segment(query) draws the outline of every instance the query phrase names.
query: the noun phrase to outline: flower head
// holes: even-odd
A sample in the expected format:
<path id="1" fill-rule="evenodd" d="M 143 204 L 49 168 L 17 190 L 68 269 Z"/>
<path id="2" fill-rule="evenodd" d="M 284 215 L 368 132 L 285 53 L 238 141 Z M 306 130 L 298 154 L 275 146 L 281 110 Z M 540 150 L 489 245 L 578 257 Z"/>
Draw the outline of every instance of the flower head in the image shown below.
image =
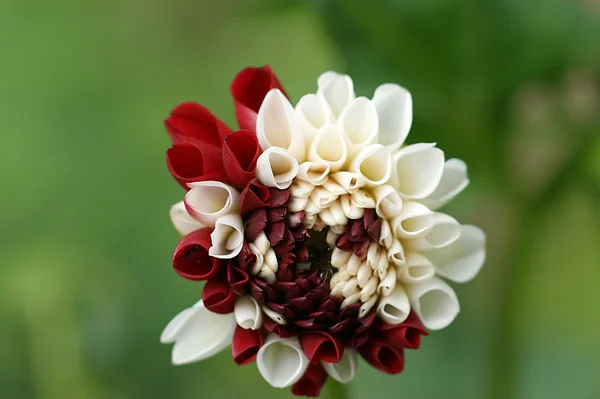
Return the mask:
<path id="1" fill-rule="evenodd" d="M 187 191 L 182 201 L 173 206 L 170 213 L 174 225 L 183 237 L 172 255 L 175 272 L 190 280 L 205 280 L 201 301 L 177 315 L 165 329 L 160 341 L 173 344 L 173 363 L 180 364 L 202 360 L 231 345 L 233 361 L 240 365 L 255 362 L 263 378 L 274 387 L 290 387 L 295 395 L 317 396 L 327 377 L 346 383 L 355 376 L 358 354 L 381 372 L 396 374 L 404 369 L 404 349 L 418 349 L 423 335 L 450 325 L 459 312 L 458 298 L 445 279 L 461 284 L 475 277 L 485 260 L 485 235 L 478 227 L 465 225 L 437 210 L 459 194 L 468 184 L 466 164 L 458 159 L 447 159 L 434 143 L 404 144 L 412 124 L 412 97 L 406 89 L 392 83 L 377 88 L 372 99 L 355 96 L 351 77 L 328 71 L 319 77 L 317 93 L 305 94 L 294 107 L 270 68 L 247 68 L 238 74 L 231 85 L 240 130 L 233 131 L 201 105 L 187 102 L 177 107 L 164 123 L 174 145 L 167 151 L 167 164 L 173 176 Z"/>

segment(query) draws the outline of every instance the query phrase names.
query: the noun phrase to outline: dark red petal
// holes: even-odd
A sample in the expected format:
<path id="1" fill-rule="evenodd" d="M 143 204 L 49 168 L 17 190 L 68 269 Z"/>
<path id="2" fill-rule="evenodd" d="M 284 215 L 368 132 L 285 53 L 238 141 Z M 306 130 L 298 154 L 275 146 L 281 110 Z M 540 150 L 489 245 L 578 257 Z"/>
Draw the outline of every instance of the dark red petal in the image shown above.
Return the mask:
<path id="1" fill-rule="evenodd" d="M 290 190 L 288 189 L 283 190 L 275 188 L 270 188 L 270 191 L 272 196 L 272 200 L 271 207 L 278 207 L 285 206 L 288 204 L 290 197 Z"/>
<path id="2" fill-rule="evenodd" d="M 247 130 L 241 130 L 229 134 L 225 139 L 223 147 L 222 158 L 223 164 L 227 175 L 232 185 L 241 191 L 247 184 L 255 176 L 256 162 L 262 152 L 255 133 Z"/>
<path id="3" fill-rule="evenodd" d="M 253 242 L 258 236 L 266 227 L 268 222 L 267 217 L 267 212 L 266 208 L 260 208 L 251 212 L 245 222 L 244 234 L 247 241 Z"/>
<path id="4" fill-rule="evenodd" d="M 375 211 L 372 209 L 366 209 L 363 219 L 363 224 L 364 228 L 373 241 L 379 241 L 381 229 L 381 221 L 377 217 Z"/>
<path id="5" fill-rule="evenodd" d="M 370 243 L 367 239 L 365 241 L 354 243 L 354 251 L 355 255 L 361 259 L 363 259 L 367 256 L 368 250 Z"/>
<path id="6" fill-rule="evenodd" d="M 192 143 L 180 143 L 174 145 L 167 151 L 166 158 L 167 165 L 169 170 L 178 183 L 187 190 L 190 190 L 186 183 L 201 181 L 213 180 L 218 181 L 228 181 L 220 159 L 220 152 L 210 148 L 206 150 L 202 150 Z"/>
<path id="7" fill-rule="evenodd" d="M 321 389 L 325 382 L 328 376 L 323 367 L 319 364 L 311 364 L 301 379 L 292 386 L 292 394 L 299 396 L 318 397 Z"/>
<path id="8" fill-rule="evenodd" d="M 402 371 L 404 364 L 404 354 L 402 349 L 397 349 L 386 342 L 382 340 L 369 340 L 368 342 L 358 348 L 359 352 L 366 361 L 373 367 L 382 372 L 390 374 L 396 374 Z"/>
<path id="9" fill-rule="evenodd" d="M 268 210 L 267 215 L 269 223 L 276 223 L 284 220 L 285 217 L 287 213 L 287 209 L 284 205 L 279 207 L 275 207 Z"/>
<path id="10" fill-rule="evenodd" d="M 250 249 L 248 243 L 244 241 L 242 249 L 240 253 L 236 258 L 236 262 L 239 269 L 246 271 L 256 260 L 256 256 Z"/>
<path id="11" fill-rule="evenodd" d="M 207 228 L 195 231 L 182 238 L 174 251 L 173 258 L 173 266 L 176 272 L 187 279 L 194 280 L 206 280 L 211 278 L 218 274 L 223 268 L 223 264 L 221 260 L 208 256 L 208 250 L 212 244 L 210 236 L 212 229 Z"/>
<path id="12" fill-rule="evenodd" d="M 258 179 L 254 179 L 249 182 L 240 195 L 240 210 L 242 217 L 244 217 L 253 210 L 270 206 L 272 201 L 271 193 L 267 187 L 259 183 Z"/>
<path id="13" fill-rule="evenodd" d="M 232 264 L 227 265 L 227 279 L 234 293 L 239 296 L 242 296 L 246 294 L 246 285 L 249 281 L 249 277 L 246 272 L 241 270 Z"/>
<path id="14" fill-rule="evenodd" d="M 342 250 L 347 251 L 353 251 L 353 243 L 349 240 L 348 235 L 349 234 L 343 234 L 336 239 L 336 247 Z"/>
<path id="15" fill-rule="evenodd" d="M 224 276 L 220 276 L 208 280 L 203 289 L 202 294 L 203 303 L 207 309 L 215 313 L 226 314 L 233 312 L 236 296 L 227 280 Z"/>
<path id="16" fill-rule="evenodd" d="M 287 338 L 291 337 L 296 336 L 296 333 L 292 331 L 285 325 L 281 325 L 276 323 L 272 320 L 268 318 L 265 318 L 263 325 L 267 331 L 272 332 L 283 338 Z"/>
<path id="17" fill-rule="evenodd" d="M 377 323 L 376 328 L 384 339 L 389 342 L 397 348 L 418 349 L 421 341 L 421 335 L 427 336 L 428 333 L 415 312 L 411 312 L 406 320 L 402 323 L 395 325 L 393 325 L 381 322 Z"/>
<path id="18" fill-rule="evenodd" d="M 264 336 L 262 330 L 258 330 L 244 329 L 239 326 L 237 326 L 232 339 L 232 350 L 233 360 L 239 365 L 247 364 L 253 361 L 256 357 L 257 353 L 264 341 Z"/>
<path id="19" fill-rule="evenodd" d="M 246 68 L 238 73 L 231 84 L 231 94 L 234 100 L 238 124 L 240 128 L 255 131 L 256 127 L 256 120 L 258 111 L 268 91 L 274 88 L 279 89 L 287 96 L 276 76 L 272 71 L 271 67 L 267 65 L 261 68 Z"/>
<path id="20" fill-rule="evenodd" d="M 174 144 L 185 142 L 190 142 L 198 144 L 215 146 L 220 149 L 225 138 L 231 131 L 226 125 L 215 116 L 205 107 L 199 104 L 191 102 L 187 102 L 181 104 L 174 109 L 171 114 L 165 121 L 165 126 L 171 139 Z"/>
<path id="21" fill-rule="evenodd" d="M 285 223 L 284 221 L 269 225 L 266 230 L 266 234 L 271 246 L 274 246 L 281 242 L 284 238 L 284 233 L 285 235 L 286 229 Z"/>
<path id="22" fill-rule="evenodd" d="M 323 331 L 316 331 L 303 334 L 299 337 L 302 349 L 310 362 L 315 362 L 322 361 L 330 363 L 336 363 L 340 361 L 344 352 L 344 347 L 341 341 L 337 338 Z"/>

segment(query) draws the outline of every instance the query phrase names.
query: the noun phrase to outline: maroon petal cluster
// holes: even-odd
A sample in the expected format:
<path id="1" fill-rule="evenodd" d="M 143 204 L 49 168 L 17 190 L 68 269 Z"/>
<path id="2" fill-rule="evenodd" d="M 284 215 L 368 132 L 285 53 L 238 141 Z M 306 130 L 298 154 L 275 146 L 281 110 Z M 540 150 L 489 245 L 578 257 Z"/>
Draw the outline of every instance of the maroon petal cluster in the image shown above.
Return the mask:
<path id="1" fill-rule="evenodd" d="M 381 222 L 377 216 L 374 209 L 366 209 L 363 216 L 359 219 L 349 220 L 344 233 L 337 238 L 336 245 L 340 249 L 353 252 L 362 259 L 366 257 L 370 243 L 373 241 L 378 242 L 380 238 L 381 226 Z"/>

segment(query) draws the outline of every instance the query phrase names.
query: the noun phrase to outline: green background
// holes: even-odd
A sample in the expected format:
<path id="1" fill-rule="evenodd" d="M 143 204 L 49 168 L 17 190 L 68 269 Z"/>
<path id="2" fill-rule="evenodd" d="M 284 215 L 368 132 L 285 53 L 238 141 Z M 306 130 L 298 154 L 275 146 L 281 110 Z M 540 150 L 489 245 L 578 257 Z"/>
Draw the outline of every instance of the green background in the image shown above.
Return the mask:
<path id="1" fill-rule="evenodd" d="M 254 366 L 237 367 L 228 351 L 196 365 L 177 367 L 170 365 L 170 347 L 158 344 L 159 332 L 175 313 L 198 300 L 200 285 L 179 278 L 172 270 L 169 258 L 178 238 L 168 219 L 168 207 L 183 195 L 168 173 L 163 156 L 169 145 L 161 120 L 179 103 L 190 99 L 205 104 L 232 126 L 235 120 L 228 85 L 237 71 L 248 65 L 271 64 L 293 100 L 315 90 L 318 74 L 331 69 L 350 73 L 359 94 L 370 96 L 378 83 L 397 82 L 414 93 L 415 118 L 409 142 L 436 141 L 449 157 L 459 157 L 468 163 L 472 185 L 446 209 L 462 222 L 480 225 L 488 234 L 488 262 L 471 284 L 456 287 L 463 310 L 454 324 L 425 338 L 419 351 L 407 353 L 405 372 L 394 377 L 378 373 L 363 363 L 346 392 L 348 398 L 489 398 L 498 399 L 599 398 L 600 388 L 600 2 L 596 0 L 538 0 L 252 1 L 123 0 L 119 1 L 30 1 L 4 0 L 0 2 L 0 119 L 2 132 L 0 278 L 0 398 L 80 399 L 187 398 L 290 398 L 289 391 L 269 388 Z M 332 398 L 333 388 L 327 383 L 321 395 Z"/>

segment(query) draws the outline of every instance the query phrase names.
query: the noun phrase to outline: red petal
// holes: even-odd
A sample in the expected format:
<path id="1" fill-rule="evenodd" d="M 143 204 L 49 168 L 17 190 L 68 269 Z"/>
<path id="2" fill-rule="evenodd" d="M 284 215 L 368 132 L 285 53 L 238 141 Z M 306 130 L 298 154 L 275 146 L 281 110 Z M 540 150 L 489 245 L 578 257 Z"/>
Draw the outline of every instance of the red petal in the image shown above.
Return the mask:
<path id="1" fill-rule="evenodd" d="M 330 363 L 336 363 L 340 361 L 344 352 L 344 348 L 342 343 L 338 338 L 334 337 L 327 333 L 322 331 L 316 331 L 303 334 L 300 337 L 300 343 L 303 351 L 311 363 L 322 361 Z"/>
<path id="2" fill-rule="evenodd" d="M 173 256 L 173 266 L 176 272 L 187 279 L 196 280 L 207 280 L 217 275 L 223 268 L 223 263 L 219 259 L 213 258 L 208 255 L 208 250 L 212 244 L 210 236 L 212 229 L 202 229 L 193 232 L 182 238 L 175 250 Z"/>
<path id="3" fill-rule="evenodd" d="M 283 240 L 286 230 L 285 222 L 281 221 L 281 222 L 270 224 L 266 230 L 266 234 L 271 246 L 275 246 Z"/>
<path id="4" fill-rule="evenodd" d="M 178 183 L 187 190 L 190 190 L 186 183 L 201 181 L 213 180 L 218 181 L 228 181 L 220 159 L 220 153 L 214 149 L 208 150 L 203 150 L 191 143 L 181 143 L 173 145 L 167 152 L 166 160 L 169 170 Z"/>
<path id="5" fill-rule="evenodd" d="M 268 91 L 274 88 L 279 89 L 287 96 L 276 76 L 272 71 L 271 67 L 267 65 L 261 68 L 257 68 L 249 67 L 239 72 L 234 79 L 231 85 L 231 94 L 234 100 L 237 119 L 240 128 L 255 131 L 256 127 L 256 120 L 258 111 Z"/>
<path id="6" fill-rule="evenodd" d="M 267 225 L 267 212 L 265 208 L 260 208 L 251 212 L 245 221 L 244 228 L 244 232 L 246 240 L 252 243 L 257 237 L 265 228 Z"/>
<path id="7" fill-rule="evenodd" d="M 255 175 L 256 161 L 262 152 L 255 133 L 247 130 L 241 130 L 230 134 L 225 138 L 222 155 L 223 163 L 226 172 L 232 185 L 241 191 Z"/>
<path id="8" fill-rule="evenodd" d="M 250 249 L 247 242 L 244 241 L 242 249 L 240 253 L 236 258 L 237 265 L 240 270 L 245 271 L 256 261 L 256 256 Z"/>
<path id="9" fill-rule="evenodd" d="M 205 107 L 199 104 L 191 102 L 187 102 L 181 104 L 174 109 L 169 117 L 165 121 L 165 126 L 171 139 L 174 144 L 185 142 L 190 142 L 202 145 L 209 145 L 214 146 L 220 149 L 225 138 L 231 131 L 226 125 L 215 116 Z"/>
<path id="10" fill-rule="evenodd" d="M 236 298 L 236 296 L 225 277 L 218 277 L 208 280 L 203 289 L 202 293 L 202 297 L 205 307 L 209 310 L 215 313 L 226 314 L 233 312 Z"/>
<path id="11" fill-rule="evenodd" d="M 315 397 L 319 396 L 321 387 L 323 386 L 328 376 L 323 367 L 319 364 L 311 364 L 301 379 L 292 386 L 292 392 L 294 395 L 301 396 Z"/>
<path id="12" fill-rule="evenodd" d="M 390 374 L 396 374 L 402 371 L 404 364 L 404 355 L 402 349 L 398 349 L 381 340 L 369 340 L 368 342 L 358 348 L 359 352 L 366 361 L 373 367 L 382 372 Z"/>
<path id="13" fill-rule="evenodd" d="M 363 223 L 364 228 L 370 237 L 375 241 L 379 241 L 381 229 L 381 221 L 377 217 L 375 211 L 372 209 L 367 209 L 364 214 Z"/>
<path id="14" fill-rule="evenodd" d="M 402 323 L 396 325 L 392 325 L 381 322 L 376 325 L 376 329 L 381 332 L 382 337 L 393 345 L 398 348 L 417 349 L 419 348 L 421 340 L 421 335 L 427 336 L 428 333 L 415 312 L 411 312 L 406 320 Z"/>
<path id="15" fill-rule="evenodd" d="M 232 289 L 236 295 L 241 296 L 246 295 L 246 285 L 249 281 L 249 277 L 246 272 L 241 270 L 232 264 L 229 264 L 227 268 L 227 279 Z"/>
<path id="16" fill-rule="evenodd" d="M 244 329 L 239 326 L 237 326 L 232 339 L 232 353 L 234 361 L 239 365 L 244 365 L 253 361 L 256 357 L 258 351 L 264 342 L 264 338 L 262 330 L 258 330 Z"/>
<path id="17" fill-rule="evenodd" d="M 353 251 L 353 243 L 349 240 L 348 235 L 349 234 L 343 234 L 337 238 L 335 243 L 337 248 L 338 248 L 345 251 Z"/>
<path id="18" fill-rule="evenodd" d="M 268 318 L 265 318 L 263 325 L 267 331 L 272 332 L 276 334 L 282 338 L 287 338 L 291 337 L 296 336 L 296 333 L 292 331 L 287 327 L 285 325 L 281 325 Z"/>
<path id="19" fill-rule="evenodd" d="M 253 210 L 270 206 L 272 199 L 271 193 L 267 187 L 259 183 L 257 179 L 252 179 L 243 190 L 240 196 L 240 210 L 242 217 L 244 217 Z"/>

